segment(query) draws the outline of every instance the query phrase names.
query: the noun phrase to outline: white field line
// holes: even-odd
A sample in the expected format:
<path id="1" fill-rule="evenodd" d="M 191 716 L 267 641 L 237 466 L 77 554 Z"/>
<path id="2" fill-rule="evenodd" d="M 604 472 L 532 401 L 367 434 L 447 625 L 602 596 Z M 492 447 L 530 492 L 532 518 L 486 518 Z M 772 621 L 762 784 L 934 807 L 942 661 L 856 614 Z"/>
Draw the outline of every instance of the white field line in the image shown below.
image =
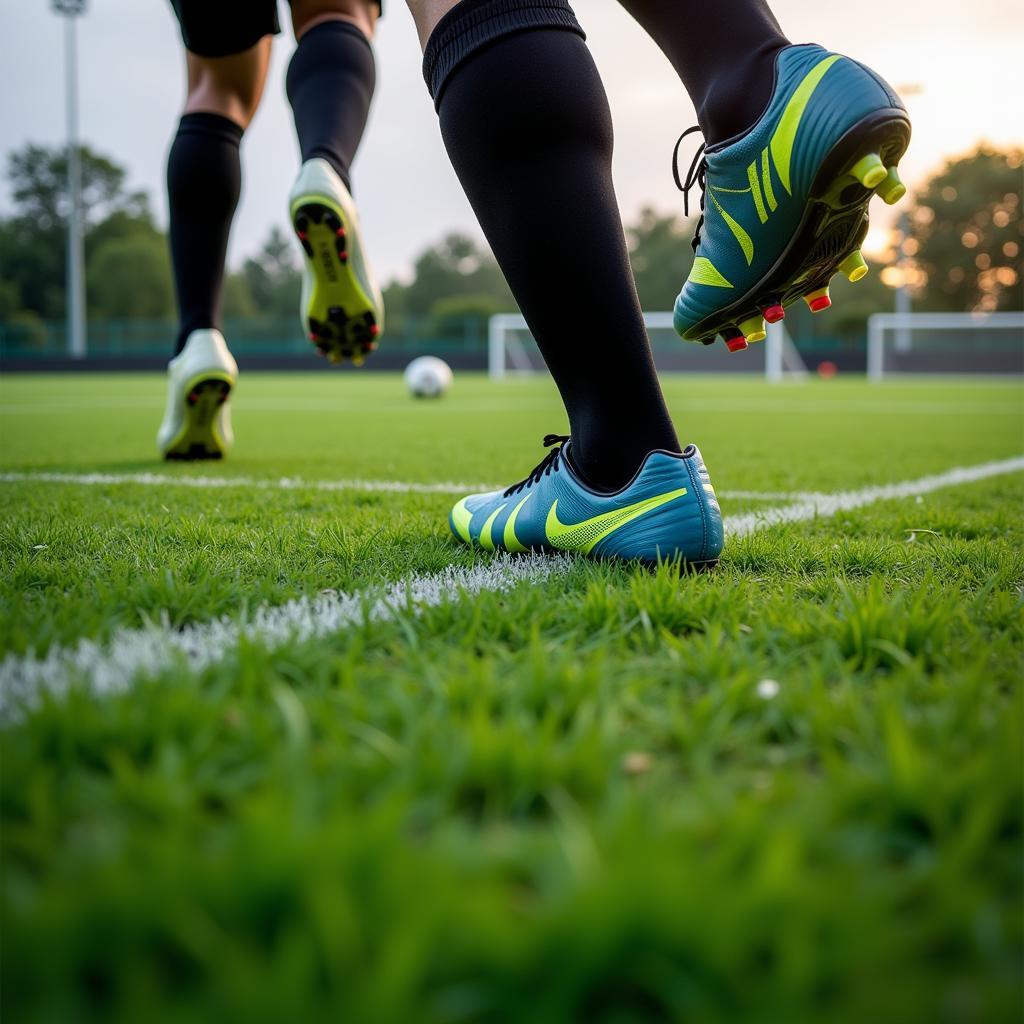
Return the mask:
<path id="1" fill-rule="evenodd" d="M 126 691 L 138 677 L 154 676 L 177 664 L 196 673 L 221 660 L 247 639 L 272 650 L 288 642 L 322 638 L 353 626 L 388 621 L 404 615 L 414 615 L 460 597 L 507 590 L 522 582 L 539 583 L 564 573 L 573 565 L 572 557 L 531 554 L 518 558 L 502 555 L 470 568 L 452 566 L 431 575 L 414 575 L 379 589 L 353 593 L 329 593 L 295 599 L 278 606 L 262 605 L 241 620 L 224 617 L 175 629 L 166 620 L 138 629 L 120 629 L 104 644 L 85 639 L 70 647 L 54 647 L 43 658 L 7 656 L 0 664 L 0 722 L 18 718 L 22 711 L 37 706 L 43 694 L 60 700 L 77 681 L 85 682 L 94 695 L 101 696 Z"/>
<path id="2" fill-rule="evenodd" d="M 497 489 L 486 484 L 454 482 L 429 482 L 352 479 L 330 480 L 305 480 L 298 478 L 265 479 L 242 476 L 229 477 L 179 476 L 147 472 L 123 474 L 109 473 L 92 473 L 80 474 L 41 471 L 37 472 L 0 472 L 0 483 L 37 482 L 98 486 L 111 485 L 174 486 L 198 489 L 210 489 L 240 487 L 269 490 L 286 490 L 311 489 L 336 492 L 355 491 L 360 492 L 442 494 L 477 492 Z"/>
<path id="3" fill-rule="evenodd" d="M 37 705 L 44 694 L 60 699 L 76 681 L 82 680 L 97 696 L 128 690 L 137 677 L 154 676 L 178 662 L 197 672 L 225 657 L 246 638 L 272 649 L 286 642 L 321 637 L 367 621 L 386 621 L 402 614 L 415 614 L 463 595 L 506 590 L 525 580 L 538 583 L 565 572 L 573 563 L 569 556 L 530 555 L 519 558 L 497 555 L 490 562 L 467 569 L 453 566 L 433 575 L 413 575 L 382 590 L 296 599 L 279 606 L 262 605 L 241 621 L 227 617 L 174 630 L 167 621 L 140 629 L 116 631 L 106 645 L 85 639 L 70 647 L 53 647 L 44 657 L 8 655 L 0 664 L 0 721 L 16 720 L 23 711 Z M 805 495 L 796 503 L 725 519 L 727 537 L 744 536 L 779 524 L 827 517 L 885 500 L 901 499 L 1024 470 L 1024 456 L 952 470 L 914 480 L 834 494 Z"/>
<path id="4" fill-rule="evenodd" d="M 0 483 L 37 482 L 92 486 L 120 485 L 175 486 L 198 489 L 241 487 L 268 490 L 312 489 L 333 492 L 352 492 L 450 494 L 485 492 L 499 489 L 499 485 L 456 482 L 429 482 L 354 479 L 326 480 L 307 480 L 287 477 L 279 478 L 180 476 L 151 472 L 129 473 L 87 473 L 81 474 L 53 471 L 0 472 Z M 767 492 L 739 490 L 723 493 L 723 497 L 737 500 L 788 501 L 807 497 L 803 492 Z"/>
<path id="5" fill-rule="evenodd" d="M 908 481 L 844 492 L 804 495 L 792 504 L 727 518 L 725 525 L 727 537 L 741 537 L 763 529 L 785 523 L 832 517 L 842 511 L 852 510 L 884 500 L 901 499 L 921 495 L 944 488 L 959 486 L 1002 475 L 1024 471 L 1024 455 L 1008 459 L 952 469 L 946 472 Z"/>

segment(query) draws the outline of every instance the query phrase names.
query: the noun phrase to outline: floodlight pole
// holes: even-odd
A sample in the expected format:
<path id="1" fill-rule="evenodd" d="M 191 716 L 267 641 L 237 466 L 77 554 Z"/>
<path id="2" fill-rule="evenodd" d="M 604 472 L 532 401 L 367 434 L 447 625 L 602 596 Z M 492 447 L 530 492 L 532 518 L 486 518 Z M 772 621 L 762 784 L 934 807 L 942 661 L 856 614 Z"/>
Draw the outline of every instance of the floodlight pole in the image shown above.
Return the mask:
<path id="1" fill-rule="evenodd" d="M 81 167 L 78 134 L 77 43 L 76 19 L 85 12 L 86 0 L 52 0 L 55 12 L 65 17 L 65 67 L 69 212 L 67 242 L 67 291 L 66 302 L 68 354 L 74 359 L 84 359 L 87 351 L 85 320 L 83 221 L 81 202 Z"/>
<path id="2" fill-rule="evenodd" d="M 895 312 L 905 317 L 911 312 L 911 303 L 910 292 L 906 279 L 906 254 L 903 248 L 909 236 L 909 216 L 904 212 L 899 219 L 899 265 L 902 272 L 900 284 L 895 291 Z M 911 336 L 909 327 L 905 326 L 906 321 L 902 321 L 896 331 L 895 342 L 895 350 L 899 352 L 908 352 L 911 348 Z"/>

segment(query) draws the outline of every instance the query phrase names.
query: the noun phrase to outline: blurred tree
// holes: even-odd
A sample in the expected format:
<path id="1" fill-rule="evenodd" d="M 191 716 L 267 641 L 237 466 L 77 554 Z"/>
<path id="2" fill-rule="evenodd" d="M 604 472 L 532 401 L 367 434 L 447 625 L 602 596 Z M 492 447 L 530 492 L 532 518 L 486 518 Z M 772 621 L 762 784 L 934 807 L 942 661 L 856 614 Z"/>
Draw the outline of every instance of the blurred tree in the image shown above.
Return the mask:
<path id="1" fill-rule="evenodd" d="M 428 332 L 433 336 L 481 342 L 487 339 L 489 319 L 495 314 L 508 311 L 507 305 L 494 295 L 460 295 L 440 299 L 432 305 L 428 320 Z"/>
<path id="2" fill-rule="evenodd" d="M 233 318 L 244 318 L 256 316 L 256 309 L 249 286 L 248 280 L 243 273 L 235 272 L 230 272 L 225 275 L 222 300 L 224 317 Z"/>
<path id="3" fill-rule="evenodd" d="M 168 250 L 165 240 L 155 232 L 110 239 L 98 247 L 88 262 L 86 284 L 90 319 L 161 319 L 171 317 L 173 310 L 173 298 Z"/>
<path id="4" fill-rule="evenodd" d="M 910 230 L 904 245 L 913 284 L 919 295 L 916 308 L 959 311 L 972 310 L 1022 309 L 1022 251 L 1024 247 L 1024 219 L 1021 207 L 1023 153 L 1019 149 L 999 151 L 983 146 L 970 155 L 950 162 L 919 191 L 909 216 Z"/>
<path id="5" fill-rule="evenodd" d="M 407 284 L 396 281 L 391 282 L 385 292 L 385 303 L 389 315 L 406 313 L 424 316 L 430 314 L 438 302 L 456 297 L 485 297 L 493 302 L 495 312 L 513 311 L 517 308 L 502 274 L 491 252 L 466 235 L 451 233 L 438 244 L 430 247 L 415 260 L 413 280 Z"/>
<path id="6" fill-rule="evenodd" d="M 275 225 L 257 254 L 245 261 L 241 273 L 247 288 L 250 311 L 259 315 L 297 315 L 300 300 L 301 276 L 298 264 L 296 243 L 287 237 L 281 229 Z M 230 293 L 233 302 L 241 298 L 237 284 L 232 284 L 225 292 L 225 309 L 228 310 L 227 299 Z"/>
<path id="7" fill-rule="evenodd" d="M 8 155 L 7 173 L 13 205 L 12 214 L 0 222 L 0 279 L 17 290 L 21 310 L 46 318 L 60 318 L 66 306 L 64 293 L 67 202 L 66 181 L 67 160 L 64 148 L 29 145 Z M 140 240 L 141 250 L 152 257 L 163 236 L 154 225 L 146 193 L 126 189 L 126 170 L 85 145 L 81 149 L 83 207 L 86 227 L 85 242 L 87 267 L 104 247 L 116 241 Z M 119 284 L 115 279 L 105 285 L 107 315 L 128 315 L 140 301 L 126 281 L 121 306 L 113 300 Z M 161 283 L 159 294 L 166 294 L 170 277 Z M 90 269 L 87 276 L 95 282 L 95 276 Z M 166 270 L 166 260 L 160 265 Z"/>
<path id="8" fill-rule="evenodd" d="M 7 175 L 17 216 L 31 220 L 38 231 L 56 227 L 63 230 L 68 213 L 67 180 L 67 154 L 63 147 L 49 148 L 28 143 L 24 148 L 9 155 Z M 130 217 L 150 220 L 148 198 L 143 191 L 127 192 L 125 186 L 127 170 L 87 146 L 80 149 L 82 204 L 86 225 L 91 226 L 118 212 L 127 213 Z"/>
<path id="9" fill-rule="evenodd" d="M 674 215 L 664 215 L 649 207 L 642 209 L 636 223 L 626 228 L 630 258 L 641 306 L 646 311 L 670 311 L 692 265 L 693 253 L 691 242 L 694 224 Z"/>

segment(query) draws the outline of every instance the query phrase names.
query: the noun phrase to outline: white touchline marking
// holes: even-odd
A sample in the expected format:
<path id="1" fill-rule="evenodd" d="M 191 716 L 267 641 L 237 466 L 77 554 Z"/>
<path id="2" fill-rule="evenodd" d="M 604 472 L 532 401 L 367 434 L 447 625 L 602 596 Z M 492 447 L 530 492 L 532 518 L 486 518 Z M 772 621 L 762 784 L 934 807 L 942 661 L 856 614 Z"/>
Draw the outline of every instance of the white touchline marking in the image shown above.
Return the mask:
<path id="1" fill-rule="evenodd" d="M 967 467 L 958 467 L 942 473 L 902 482 L 831 494 L 804 494 L 796 503 L 727 518 L 725 522 L 726 537 L 741 537 L 765 528 L 781 524 L 834 516 L 839 512 L 859 508 L 882 500 L 906 498 L 927 493 L 947 487 L 958 486 L 997 476 L 1024 471 L 1024 456 Z"/>
<path id="2" fill-rule="evenodd" d="M 70 647 L 53 647 L 44 657 L 7 655 L 0 663 L 0 721 L 17 720 L 19 714 L 34 707 L 44 693 L 60 699 L 76 681 L 83 681 L 94 694 L 101 695 L 128 690 L 137 676 L 156 675 L 179 661 L 197 672 L 225 657 L 246 637 L 273 649 L 288 641 L 321 637 L 366 621 L 387 621 L 405 613 L 414 615 L 458 595 L 507 590 L 523 581 L 539 582 L 564 573 L 573 565 L 573 557 L 533 554 L 517 557 L 498 554 L 489 562 L 469 568 L 450 566 L 436 574 L 411 576 L 379 590 L 296 599 L 280 606 L 264 605 L 240 620 L 227 617 L 174 630 L 167 621 L 141 629 L 120 629 L 104 644 L 85 639 Z M 725 518 L 726 537 L 741 537 L 779 524 L 828 517 L 880 501 L 904 498 L 1024 470 L 1023 456 L 949 471 L 909 481 L 832 494 L 803 495 L 798 503 Z"/>
<path id="3" fill-rule="evenodd" d="M 331 480 L 305 480 L 298 478 L 278 478 L 178 476 L 147 472 L 126 474 L 98 473 L 80 474 L 42 471 L 0 472 L 0 482 L 41 482 L 92 486 L 115 485 L 172 486 L 199 489 L 241 487 L 275 490 L 311 489 L 342 492 L 346 491 L 439 494 L 476 492 L 498 489 L 485 484 L 452 482 L 427 482 L 353 479 Z"/>
<path id="4" fill-rule="evenodd" d="M 499 554 L 489 561 L 468 568 L 454 565 L 434 574 L 416 574 L 379 589 L 352 593 L 329 593 L 295 599 L 280 605 L 262 605 L 240 620 L 227 617 L 174 629 L 166 620 L 140 629 L 118 629 L 105 644 L 84 639 L 69 647 L 54 647 L 42 658 L 7 656 L 0 664 L 0 721 L 16 720 L 20 712 L 36 706 L 43 694 L 59 699 L 79 680 L 97 697 L 126 691 L 137 677 L 154 676 L 178 663 L 197 673 L 227 656 L 245 638 L 272 650 L 290 641 L 298 642 L 330 635 L 355 625 L 393 620 L 404 614 L 413 615 L 462 596 L 505 591 L 524 581 L 536 583 L 567 572 L 575 562 L 570 556 L 531 554 L 520 557 Z"/>
<path id="5" fill-rule="evenodd" d="M 489 492 L 500 489 L 503 485 L 451 482 L 429 482 L 351 479 L 331 480 L 307 480 L 299 478 L 257 478 L 245 476 L 221 477 L 173 475 L 153 472 L 127 473 L 71 473 L 55 471 L 0 472 L 0 483 L 36 482 L 93 486 L 113 485 L 178 486 L 196 489 L 209 489 L 239 487 L 273 490 L 311 489 L 332 492 L 346 492 L 448 494 Z M 723 497 L 738 500 L 776 501 L 795 500 L 806 496 L 803 492 L 765 492 L 740 490 L 721 493 Z"/>

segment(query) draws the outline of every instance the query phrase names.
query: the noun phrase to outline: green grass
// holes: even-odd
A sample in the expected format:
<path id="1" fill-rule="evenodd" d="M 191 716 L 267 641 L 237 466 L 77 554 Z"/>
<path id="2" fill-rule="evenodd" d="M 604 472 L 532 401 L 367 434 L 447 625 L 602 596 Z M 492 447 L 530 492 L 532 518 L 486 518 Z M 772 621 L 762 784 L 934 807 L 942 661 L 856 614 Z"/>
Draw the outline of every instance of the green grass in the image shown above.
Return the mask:
<path id="1" fill-rule="evenodd" d="M 1002 1022 L 1019 1018 L 1022 983 L 1024 473 L 759 532 L 730 544 L 717 572 L 696 577 L 579 562 L 556 581 L 466 600 L 270 651 L 250 641 L 199 675 L 174 666 L 119 696 L 52 699 L 2 730 L 2 1004 L 11 1020 L 450 1022 Z M 444 518 L 454 495 L 28 482 L 0 482 L 0 651 L 19 656 L 167 618 L 183 625 L 333 588 L 353 592 L 449 565 L 488 561 L 451 543 Z M 522 477 L 540 456 L 539 437 L 565 425 L 549 383 L 460 377 L 443 403 L 412 403 L 396 376 L 245 376 L 234 413 L 239 446 L 224 465 L 162 467 L 151 458 L 164 385 L 156 375 L 0 379 L 0 470 L 503 483 Z M 834 491 L 899 481 L 1024 452 L 1024 391 L 1014 383 L 833 381 L 771 387 L 758 380 L 690 379 L 665 384 L 684 440 L 700 443 L 719 490 Z M 724 498 L 727 517 L 765 504 Z M 773 700 L 758 695 L 763 679 L 779 683 Z"/>

